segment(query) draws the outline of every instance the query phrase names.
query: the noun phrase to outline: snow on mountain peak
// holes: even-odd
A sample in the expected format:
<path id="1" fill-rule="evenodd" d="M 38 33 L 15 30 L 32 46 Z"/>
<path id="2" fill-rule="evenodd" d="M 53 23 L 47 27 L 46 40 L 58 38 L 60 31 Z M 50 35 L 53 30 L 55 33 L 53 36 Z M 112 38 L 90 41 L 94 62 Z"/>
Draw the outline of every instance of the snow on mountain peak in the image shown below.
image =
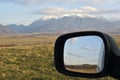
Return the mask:
<path id="1" fill-rule="evenodd" d="M 57 16 L 49 15 L 47 16 L 42 17 L 43 20 L 48 20 L 54 18 L 52 19 L 57 19 L 58 17 Z"/>
<path id="2" fill-rule="evenodd" d="M 74 14 L 65 14 L 60 16 L 56 15 L 58 16 L 51 15 L 43 16 L 42 19 L 45 20 L 53 19 L 57 19 L 65 17 L 69 17 L 74 16 L 85 18 L 86 17 L 94 17 L 96 16 L 85 14 L 76 14 L 72 13 Z"/>

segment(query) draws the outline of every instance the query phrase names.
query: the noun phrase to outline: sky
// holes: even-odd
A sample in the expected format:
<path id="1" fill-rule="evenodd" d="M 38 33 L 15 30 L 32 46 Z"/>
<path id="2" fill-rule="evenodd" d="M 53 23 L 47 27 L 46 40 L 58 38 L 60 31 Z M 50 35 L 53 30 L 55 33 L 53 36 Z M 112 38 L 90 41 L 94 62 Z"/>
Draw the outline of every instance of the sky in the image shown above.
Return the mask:
<path id="1" fill-rule="evenodd" d="M 87 64 L 91 64 L 91 65 L 95 64 L 99 66 L 103 63 L 101 63 L 102 60 L 103 55 L 102 57 L 103 54 L 104 56 L 104 46 L 105 48 L 103 40 L 99 37 L 97 36 L 84 36 L 82 37 L 77 37 L 68 39 L 65 43 L 64 52 L 64 63 L 67 65 L 76 65 Z"/>
<path id="2" fill-rule="evenodd" d="M 11 24 L 21 24 L 28 25 L 34 21 L 40 19 L 40 18 L 47 19 L 55 17 L 53 18 L 59 18 L 63 16 L 76 15 L 80 16 L 81 17 L 85 16 L 96 17 L 104 17 L 108 19 L 110 18 L 112 19 L 119 20 L 120 18 L 119 13 L 120 15 L 120 4 L 119 6 L 120 0 L 0 0 L 0 24 L 6 25 Z"/>

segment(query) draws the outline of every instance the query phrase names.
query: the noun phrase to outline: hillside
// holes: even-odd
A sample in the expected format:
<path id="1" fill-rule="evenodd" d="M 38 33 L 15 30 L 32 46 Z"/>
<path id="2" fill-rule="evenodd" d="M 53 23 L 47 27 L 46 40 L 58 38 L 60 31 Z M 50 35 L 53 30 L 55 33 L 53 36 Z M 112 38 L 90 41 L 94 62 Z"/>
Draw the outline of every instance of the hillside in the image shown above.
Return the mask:
<path id="1" fill-rule="evenodd" d="M 14 34 L 15 32 L 7 27 L 0 24 L 0 35 L 9 34 Z"/>
<path id="2" fill-rule="evenodd" d="M 29 25 L 28 26 L 20 25 L 11 24 L 13 25 L 7 25 L 7 27 L 8 27 L 16 32 L 21 33 L 62 33 L 76 31 L 90 30 L 94 30 L 106 32 L 111 33 L 119 33 L 120 31 L 120 26 L 119 28 L 120 22 L 120 21 L 110 21 L 103 18 L 87 17 L 71 16 L 64 16 L 64 17 L 56 19 L 55 18 L 47 19 L 48 20 L 42 19 L 42 18 L 36 21 L 35 21 Z"/>

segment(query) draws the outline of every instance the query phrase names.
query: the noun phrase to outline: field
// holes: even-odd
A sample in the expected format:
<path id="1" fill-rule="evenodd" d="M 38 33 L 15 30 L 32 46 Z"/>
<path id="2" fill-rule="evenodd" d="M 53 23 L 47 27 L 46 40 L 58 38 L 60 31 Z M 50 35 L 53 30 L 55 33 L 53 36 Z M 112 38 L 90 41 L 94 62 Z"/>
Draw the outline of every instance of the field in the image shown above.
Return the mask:
<path id="1" fill-rule="evenodd" d="M 83 64 L 81 65 L 65 65 L 65 68 L 70 71 L 76 72 L 87 73 L 98 73 L 97 69 L 97 65 Z"/>
<path id="2" fill-rule="evenodd" d="M 89 80 L 89 79 L 85 78 L 77 78 L 63 75 L 59 73 L 55 70 L 54 63 L 54 44 L 55 40 L 57 37 L 55 35 L 51 36 L 53 35 L 45 36 L 47 35 L 33 36 L 23 36 L 18 35 L 20 36 L 10 36 L 12 37 L 6 36 L 1 36 L 0 39 L 0 80 Z M 104 77 L 106 78 L 92 79 L 91 80 L 116 80 L 110 77 Z M 116 37 L 115 35 L 116 40 L 119 40 L 118 34 Z"/>

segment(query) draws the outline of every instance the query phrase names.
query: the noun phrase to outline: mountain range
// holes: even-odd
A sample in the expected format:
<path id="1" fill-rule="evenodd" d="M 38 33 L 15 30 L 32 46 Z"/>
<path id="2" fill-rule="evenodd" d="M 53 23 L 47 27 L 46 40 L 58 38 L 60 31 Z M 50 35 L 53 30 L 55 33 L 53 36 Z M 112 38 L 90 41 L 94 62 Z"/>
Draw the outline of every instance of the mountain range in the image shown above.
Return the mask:
<path id="1" fill-rule="evenodd" d="M 0 24 L 0 33 L 1 35 L 10 34 L 14 34 L 15 32 L 11 29 L 10 29 L 6 26 L 4 26 Z"/>
<path id="2" fill-rule="evenodd" d="M 6 26 L 0 25 L 0 34 L 11 34 L 16 33 L 14 34 L 19 33 L 24 34 L 28 33 L 26 34 L 31 33 L 29 34 L 34 33 L 62 33 L 71 32 L 78 31 L 89 30 L 93 30 L 105 32 L 112 33 L 120 33 L 120 21 L 116 21 L 108 20 L 104 18 L 88 17 L 71 16 L 70 16 L 66 16 L 56 19 L 55 18 L 45 19 L 42 18 L 33 22 L 29 25 L 28 26 L 20 25 L 13 24 L 7 25 Z"/>

